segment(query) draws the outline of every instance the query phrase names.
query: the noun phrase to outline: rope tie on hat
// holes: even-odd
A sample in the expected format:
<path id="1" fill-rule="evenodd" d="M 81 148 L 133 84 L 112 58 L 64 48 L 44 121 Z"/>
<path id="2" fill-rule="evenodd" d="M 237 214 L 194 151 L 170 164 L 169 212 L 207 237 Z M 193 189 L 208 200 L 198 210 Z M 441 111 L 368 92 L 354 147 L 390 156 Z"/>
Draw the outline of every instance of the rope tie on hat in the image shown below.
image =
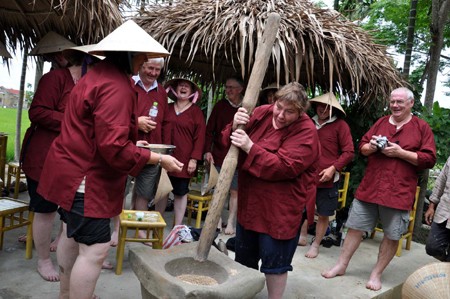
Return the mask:
<path id="1" fill-rule="evenodd" d="M 197 90 L 195 92 L 188 97 L 188 99 L 191 99 L 192 97 L 192 103 L 196 103 L 198 99 L 199 94 Z M 177 93 L 173 88 L 172 86 L 168 86 L 166 89 L 166 93 L 170 93 L 171 92 L 178 100 L 178 96 L 179 97 Z"/>

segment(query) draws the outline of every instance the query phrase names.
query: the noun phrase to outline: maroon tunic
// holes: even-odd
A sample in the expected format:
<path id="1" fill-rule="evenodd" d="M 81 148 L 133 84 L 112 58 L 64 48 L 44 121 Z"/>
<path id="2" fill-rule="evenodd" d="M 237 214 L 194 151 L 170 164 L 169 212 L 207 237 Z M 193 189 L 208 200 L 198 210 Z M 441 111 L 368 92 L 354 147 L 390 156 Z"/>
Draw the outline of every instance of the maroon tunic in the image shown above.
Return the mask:
<path id="1" fill-rule="evenodd" d="M 264 105 L 255 109 L 247 126 L 246 132 L 254 143 L 249 153 L 240 151 L 239 160 L 238 191 L 239 195 L 238 206 L 238 221 L 245 229 L 267 234 L 276 239 L 286 240 L 294 238 L 299 232 L 303 212 L 307 202 L 316 189 L 315 179 L 317 174 L 317 163 L 320 153 L 320 146 L 317 131 L 313 123 L 307 114 L 303 113 L 299 119 L 288 126 L 278 130 L 274 129 L 272 124 L 273 114 L 273 105 Z M 230 142 L 231 124 L 223 132 L 223 142 Z"/>
<path id="2" fill-rule="evenodd" d="M 338 118 L 334 121 L 326 124 L 318 130 L 319 139 L 321 144 L 321 155 L 319 161 L 319 172 L 333 165 L 339 173 L 347 164 L 351 162 L 354 156 L 354 147 L 352 138 L 348 124 L 343 120 Z M 330 181 L 322 183 L 318 182 L 318 188 L 331 188 L 333 185 L 333 178 Z M 318 176 L 318 180 L 319 180 L 320 176 Z"/>
<path id="3" fill-rule="evenodd" d="M 66 210 L 71 210 L 75 193 L 83 179 L 85 179 L 84 216 L 98 218 L 110 218 L 121 213 L 126 179 L 128 174 L 136 176 L 150 159 L 150 152 L 146 149 L 136 147 L 134 143 L 137 137 L 136 116 L 135 112 L 137 99 L 136 93 L 130 84 L 129 78 L 115 66 L 106 60 L 99 63 L 80 80 L 73 90 L 65 112 L 61 133 L 55 140 L 50 149 L 45 162 L 38 191 L 45 198 L 59 205 Z"/>
<path id="4" fill-rule="evenodd" d="M 217 102 L 212 111 L 208 121 L 206 129 L 205 148 L 204 152 L 211 152 L 216 166 L 221 166 L 230 146 L 222 143 L 221 138 L 221 132 L 228 124 L 232 122 L 234 115 L 237 111 L 238 108 L 233 107 L 226 99 L 224 99 L 218 102 Z"/>
<path id="5" fill-rule="evenodd" d="M 415 116 L 406 124 L 397 131 L 395 125 L 389 123 L 389 116 L 385 116 L 378 120 L 363 137 L 359 146 L 359 150 L 364 144 L 368 143 L 373 135 L 379 135 L 386 136 L 390 142 L 396 143 L 406 150 L 416 152 L 418 156 L 418 165 L 416 166 L 402 159 L 388 157 L 381 153 L 377 152 L 368 156 L 368 162 L 364 176 L 355 194 L 355 198 L 362 201 L 402 210 L 411 210 L 415 195 L 418 177 L 417 172 L 424 169 L 433 167 L 436 161 L 436 151 L 434 139 L 432 131 L 429 125 L 423 120 Z"/>
<path id="6" fill-rule="evenodd" d="M 22 169 L 28 177 L 36 181 L 40 180 L 41 173 L 44 162 L 49 149 L 54 139 L 59 135 L 64 112 L 70 93 L 74 86 L 73 80 L 69 70 L 66 68 L 53 70 L 42 76 L 28 112 L 31 123 L 24 137 L 21 156 Z"/>
<path id="7" fill-rule="evenodd" d="M 206 127 L 203 113 L 197 105 L 192 105 L 180 114 L 176 115 L 174 107 L 174 103 L 169 104 L 168 121 L 172 129 L 172 134 L 171 132 L 172 139 L 171 144 L 175 145 L 176 147 L 172 155 L 178 160 L 184 164 L 182 171 L 177 173 L 170 173 L 168 174 L 175 177 L 188 178 L 192 177 L 194 173 L 190 175 L 187 171 L 188 163 L 190 159 L 202 160 L 205 137 L 205 131 Z"/>
<path id="8" fill-rule="evenodd" d="M 138 101 L 137 116 L 148 116 L 150 108 L 152 107 L 154 102 L 158 102 L 158 114 L 156 118 L 157 125 L 156 128 L 148 133 L 146 133 L 140 130 L 138 132 L 138 140 L 145 140 L 150 143 L 159 144 L 167 144 L 171 141 L 170 134 L 171 130 L 170 125 L 167 120 L 168 106 L 167 94 L 162 85 L 158 84 L 157 88 L 151 90 L 147 92 L 140 86 L 133 81 L 131 81 L 138 95 Z"/>

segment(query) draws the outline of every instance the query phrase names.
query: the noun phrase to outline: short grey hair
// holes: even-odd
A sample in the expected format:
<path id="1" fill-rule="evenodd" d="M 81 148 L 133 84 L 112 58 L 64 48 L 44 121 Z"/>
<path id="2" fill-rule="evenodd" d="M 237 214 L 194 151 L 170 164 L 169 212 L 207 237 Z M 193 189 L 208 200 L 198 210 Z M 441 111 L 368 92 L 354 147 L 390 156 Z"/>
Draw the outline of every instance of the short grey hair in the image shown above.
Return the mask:
<path id="1" fill-rule="evenodd" d="M 400 93 L 398 92 L 405 93 L 406 95 L 408 100 L 414 100 L 414 96 L 413 92 L 409 89 L 405 87 L 395 88 L 391 93 L 391 97 L 394 93 Z"/>
<path id="2" fill-rule="evenodd" d="M 150 58 L 145 62 L 154 63 L 159 63 L 162 69 L 164 66 L 164 58 L 160 57 L 156 58 Z"/>

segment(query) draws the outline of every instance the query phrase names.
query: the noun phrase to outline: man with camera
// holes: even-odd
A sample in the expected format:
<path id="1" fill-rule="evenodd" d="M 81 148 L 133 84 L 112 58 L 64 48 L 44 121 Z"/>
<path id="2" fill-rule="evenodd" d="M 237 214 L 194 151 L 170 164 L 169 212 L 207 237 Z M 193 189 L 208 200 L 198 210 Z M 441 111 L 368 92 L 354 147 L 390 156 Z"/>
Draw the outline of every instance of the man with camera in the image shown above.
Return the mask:
<path id="1" fill-rule="evenodd" d="M 391 114 L 380 118 L 362 138 L 359 147 L 361 154 L 368 157 L 368 161 L 364 176 L 355 194 L 346 224 L 348 231 L 342 250 L 336 265 L 332 268 L 322 272 L 322 277 L 329 278 L 345 274 L 347 268 L 351 258 L 360 244 L 364 232 L 373 231 L 379 219 L 383 227 L 384 236 L 380 246 L 377 261 L 366 284 L 366 288 L 376 291 L 381 289 L 381 275 L 394 256 L 401 236 L 407 230 L 409 218 L 409 211 L 412 207 L 418 178 L 417 172 L 423 169 L 432 168 L 436 161 L 436 150 L 432 130 L 426 122 L 410 113 L 414 104 L 414 94 L 408 89 L 402 87 L 392 91 L 389 102 Z"/>

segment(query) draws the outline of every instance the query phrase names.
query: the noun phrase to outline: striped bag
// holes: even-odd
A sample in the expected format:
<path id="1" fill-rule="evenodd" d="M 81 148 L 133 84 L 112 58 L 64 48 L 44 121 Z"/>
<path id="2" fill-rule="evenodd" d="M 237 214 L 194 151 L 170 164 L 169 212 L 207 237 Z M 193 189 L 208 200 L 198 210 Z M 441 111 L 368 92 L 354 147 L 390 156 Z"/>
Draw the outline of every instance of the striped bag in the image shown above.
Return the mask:
<path id="1" fill-rule="evenodd" d="M 185 225 L 176 225 L 165 239 L 163 243 L 163 249 L 167 249 L 185 242 L 186 243 L 194 241 L 189 228 L 189 227 Z"/>

